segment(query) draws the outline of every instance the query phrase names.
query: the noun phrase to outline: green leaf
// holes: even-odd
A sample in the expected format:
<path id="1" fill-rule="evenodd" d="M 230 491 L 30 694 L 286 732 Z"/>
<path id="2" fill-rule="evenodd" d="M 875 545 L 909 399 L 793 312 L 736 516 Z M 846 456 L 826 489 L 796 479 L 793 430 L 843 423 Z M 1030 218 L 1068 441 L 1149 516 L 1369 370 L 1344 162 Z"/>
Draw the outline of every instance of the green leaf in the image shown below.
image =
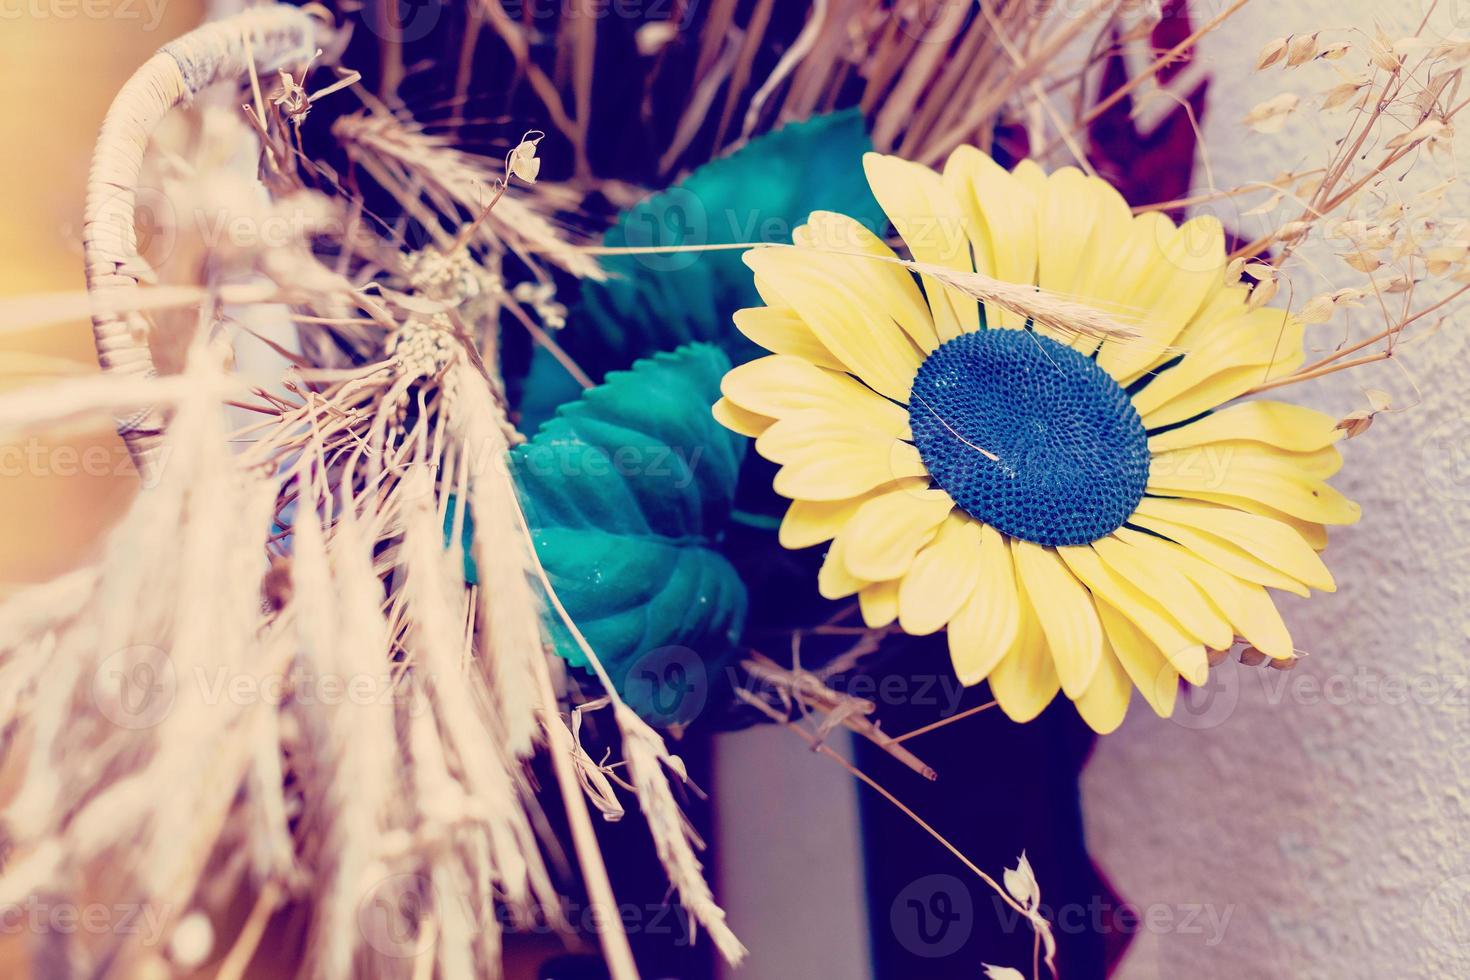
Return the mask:
<path id="1" fill-rule="evenodd" d="M 854 109 L 793 123 L 754 140 L 736 152 L 698 168 L 684 180 L 630 208 L 605 235 L 603 244 L 618 247 L 723 244 L 753 241 L 790 242 L 792 231 L 817 209 L 843 212 L 882 234 L 888 223 L 866 184 L 861 158 L 872 147 L 860 112 Z M 750 271 L 741 262 L 741 250 L 610 256 L 603 261 L 610 278 L 605 282 L 583 281 L 580 308 L 557 340 L 594 379 L 651 354 L 691 342 L 715 343 L 737 364 L 762 353 L 733 327 L 732 316 L 737 309 L 761 304 Z M 577 392 L 577 386 L 549 354 L 537 348 L 522 402 L 523 428 L 531 428 Z"/>
<path id="2" fill-rule="evenodd" d="M 718 348 L 697 343 L 635 363 L 630 371 L 611 372 L 603 384 L 562 407 L 530 442 L 512 451 L 512 461 L 538 554 L 559 598 L 631 705 L 657 722 L 687 721 L 740 637 L 746 610 L 746 591 L 736 571 L 715 547 L 728 521 L 746 440 L 720 427 L 709 412 L 730 361 Z M 585 657 L 553 615 L 559 653 L 573 665 L 586 666 Z"/>

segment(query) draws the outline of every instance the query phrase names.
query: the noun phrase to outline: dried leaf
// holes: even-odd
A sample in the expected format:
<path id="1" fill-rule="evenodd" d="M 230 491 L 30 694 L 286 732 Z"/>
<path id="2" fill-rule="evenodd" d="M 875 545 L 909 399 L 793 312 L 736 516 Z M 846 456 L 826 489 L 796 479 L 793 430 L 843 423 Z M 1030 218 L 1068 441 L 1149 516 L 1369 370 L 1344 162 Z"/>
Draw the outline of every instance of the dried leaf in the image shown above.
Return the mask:
<path id="1" fill-rule="evenodd" d="M 1337 60 L 1342 58 L 1348 51 L 1351 47 L 1350 42 L 1342 41 L 1334 42 L 1323 47 L 1318 55 L 1319 58 L 1329 60 Z"/>

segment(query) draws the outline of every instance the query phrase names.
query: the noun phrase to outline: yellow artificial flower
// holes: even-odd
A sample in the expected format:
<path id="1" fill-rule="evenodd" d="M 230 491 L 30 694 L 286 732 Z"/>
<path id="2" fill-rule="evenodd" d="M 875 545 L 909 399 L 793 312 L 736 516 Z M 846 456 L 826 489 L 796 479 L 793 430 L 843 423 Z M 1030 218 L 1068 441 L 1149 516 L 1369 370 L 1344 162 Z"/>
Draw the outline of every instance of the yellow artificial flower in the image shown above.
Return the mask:
<path id="1" fill-rule="evenodd" d="M 1324 525 L 1356 522 L 1360 509 L 1324 481 L 1341 467 L 1332 417 L 1271 399 L 1231 402 L 1264 380 L 1294 371 L 1304 360 L 1302 325 L 1281 310 L 1248 308 L 1246 287 L 1226 280 L 1226 251 L 1220 222 L 1203 216 L 1177 227 L 1160 212 L 1135 216 L 1112 186 L 1069 167 L 1048 175 L 1029 160 L 1008 172 L 975 148 L 955 150 L 941 172 L 891 156 L 866 155 L 867 181 L 916 262 L 1028 285 L 1125 316 L 1140 336 L 1105 340 L 1043 328 L 890 261 L 896 255 L 878 236 L 845 216 L 818 211 L 793 236 L 797 247 L 756 249 L 745 255 L 766 306 L 737 313 L 738 329 L 773 354 L 730 370 L 713 414 L 780 466 L 773 487 L 792 501 L 779 530 L 784 547 L 808 548 L 830 541 L 818 582 L 825 598 L 858 595 L 865 622 L 923 636 L 947 628 L 953 668 L 967 686 L 986 680 L 1009 718 L 1030 721 L 1062 690 L 1093 729 L 1108 733 L 1121 723 L 1135 685 L 1159 716 L 1171 714 L 1180 679 L 1203 684 L 1211 650 L 1227 650 L 1240 638 L 1274 659 L 1294 657 L 1292 641 L 1267 589 L 1332 591 L 1334 584 L 1318 553 L 1327 545 Z"/>

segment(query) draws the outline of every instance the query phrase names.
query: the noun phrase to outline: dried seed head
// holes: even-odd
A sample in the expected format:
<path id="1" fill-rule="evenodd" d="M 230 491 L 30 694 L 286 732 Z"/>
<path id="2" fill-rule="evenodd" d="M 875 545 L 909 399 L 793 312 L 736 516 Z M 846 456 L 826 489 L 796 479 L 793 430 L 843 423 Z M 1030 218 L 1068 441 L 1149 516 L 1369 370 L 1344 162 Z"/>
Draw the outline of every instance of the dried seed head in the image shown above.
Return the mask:
<path id="1" fill-rule="evenodd" d="M 1279 288 L 1278 281 L 1273 278 L 1259 282 L 1252 291 L 1247 302 L 1247 308 L 1251 310 L 1259 309 L 1271 301 L 1277 293 Z"/>
<path id="2" fill-rule="evenodd" d="M 1243 120 L 1245 124 L 1260 133 L 1273 133 L 1281 131 L 1285 125 L 1286 119 L 1298 106 L 1300 99 L 1295 93 L 1283 93 L 1258 104 L 1249 111 Z"/>
<path id="3" fill-rule="evenodd" d="M 1380 412 L 1391 410 L 1392 406 L 1391 397 L 1388 393 L 1380 389 L 1370 388 L 1363 391 L 1368 400 L 1373 411 Z"/>
<path id="4" fill-rule="evenodd" d="M 1402 63 L 1400 58 L 1393 50 L 1393 43 L 1380 29 L 1369 45 L 1369 59 L 1374 66 L 1390 73 L 1397 73 Z"/>
<path id="5" fill-rule="evenodd" d="M 1375 414 L 1367 409 L 1359 409 L 1349 413 L 1336 424 L 1335 429 L 1345 432 L 1347 438 L 1352 438 L 1367 431 L 1371 425 Z"/>
<path id="6" fill-rule="evenodd" d="M 512 149 L 507 159 L 507 168 L 510 174 L 530 184 L 535 183 L 541 168 L 541 161 L 536 154 L 537 147 L 544 135 L 538 132 L 526 133 L 519 145 Z"/>
<path id="7" fill-rule="evenodd" d="M 1303 239 L 1311 229 L 1311 223 L 1306 221 L 1292 221 L 1284 224 L 1275 232 L 1274 239 L 1285 244 L 1293 244 Z"/>
<path id="8" fill-rule="evenodd" d="M 1349 104 L 1363 85 L 1348 82 L 1340 84 L 1328 89 L 1323 99 L 1322 108 L 1328 111 L 1341 108 Z"/>
<path id="9" fill-rule="evenodd" d="M 1280 62 L 1287 52 L 1289 43 L 1289 38 L 1283 37 L 1268 42 L 1259 52 L 1255 65 L 1255 70 L 1262 70 Z"/>
<path id="10" fill-rule="evenodd" d="M 1270 659 L 1266 654 L 1252 646 L 1246 646 L 1241 651 L 1239 657 L 1241 663 L 1248 666 L 1258 666 Z"/>
<path id="11" fill-rule="evenodd" d="M 1427 139 L 1431 139 L 1439 135 L 1447 128 L 1447 124 L 1441 119 L 1431 118 L 1423 121 L 1407 132 L 1399 134 L 1388 140 L 1385 145 L 1386 149 L 1393 150 L 1413 145 Z"/>
<path id="12" fill-rule="evenodd" d="M 1286 67 L 1296 67 L 1313 59 L 1318 54 L 1318 36 L 1315 32 L 1309 35 L 1293 36 L 1287 47 Z"/>
<path id="13" fill-rule="evenodd" d="M 1329 293 L 1316 296 L 1303 305 L 1298 314 L 1298 319 L 1303 323 L 1308 325 L 1328 322 L 1335 311 L 1335 303 L 1333 295 Z"/>

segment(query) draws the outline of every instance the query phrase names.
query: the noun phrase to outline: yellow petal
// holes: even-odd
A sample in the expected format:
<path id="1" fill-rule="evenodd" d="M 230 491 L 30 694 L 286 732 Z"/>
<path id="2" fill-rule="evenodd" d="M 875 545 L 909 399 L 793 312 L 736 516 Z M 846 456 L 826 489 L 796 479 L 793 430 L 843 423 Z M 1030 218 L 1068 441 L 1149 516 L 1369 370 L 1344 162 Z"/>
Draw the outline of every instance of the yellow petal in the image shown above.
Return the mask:
<path id="1" fill-rule="evenodd" d="M 1151 310 L 1137 306 L 1137 298 L 1157 274 L 1161 248 L 1160 243 L 1171 239 L 1177 233 L 1174 223 L 1163 212 L 1153 211 L 1131 217 L 1116 245 L 1116 252 L 1100 259 L 1107 269 L 1107 277 L 1096 285 L 1093 300 L 1102 307 L 1125 314 L 1143 336 L 1132 338 L 1110 340 L 1101 345 L 1097 357 L 1099 365 L 1112 372 L 1118 372 L 1118 365 L 1137 355 L 1140 349 L 1156 357 L 1164 350 L 1156 340 L 1150 339 Z"/>
<path id="2" fill-rule="evenodd" d="M 1150 473 L 1147 489 L 1153 493 L 1229 504 L 1238 499 L 1253 500 L 1307 522 L 1323 524 L 1353 524 L 1361 517 L 1361 508 L 1323 480 L 1308 475 L 1296 474 L 1279 465 L 1266 467 L 1237 464 L 1228 468 L 1218 477 L 1204 478 L 1192 473 Z"/>
<path id="3" fill-rule="evenodd" d="M 795 463 L 822 455 L 833 444 L 856 443 L 873 446 L 883 450 L 893 441 L 907 434 L 881 431 L 829 410 L 809 410 L 789 414 L 773 422 L 756 440 L 755 449 L 764 457 L 780 464 Z"/>
<path id="4" fill-rule="evenodd" d="M 941 490 L 916 490 L 898 489 L 879 495 L 863 504 L 836 539 L 843 544 L 844 562 L 855 576 L 872 581 L 895 579 L 906 573 L 920 548 L 931 540 L 938 528 L 953 508 L 953 501 Z"/>
<path id="5" fill-rule="evenodd" d="M 1022 723 L 1032 720 L 1053 700 L 1060 689 L 1060 681 L 1049 649 L 1024 592 L 1018 592 L 1018 607 L 1020 622 L 1017 638 L 1011 649 L 989 674 L 991 691 L 1001 710 L 1015 722 Z"/>
<path id="6" fill-rule="evenodd" d="M 765 248 L 749 250 L 744 257 L 745 263 L 773 287 L 815 335 L 816 339 L 850 371 L 879 393 L 900 402 L 907 401 L 909 389 L 923 356 L 888 314 L 872 300 L 871 291 L 863 289 L 862 274 L 877 263 L 859 258 L 827 254 L 799 248 Z"/>
<path id="7" fill-rule="evenodd" d="M 908 414 L 904 408 L 882 397 L 846 375 L 818 367 L 799 358 L 787 355 L 773 355 L 750 361 L 727 372 L 721 383 L 722 394 L 732 402 L 747 411 L 777 419 L 800 412 L 821 410 L 851 423 L 899 437 L 908 431 Z"/>
<path id="8" fill-rule="evenodd" d="M 1120 529 L 1116 534 L 1122 539 L 1148 553 L 1161 562 L 1167 562 L 1195 582 L 1215 606 L 1224 614 L 1236 633 L 1261 651 L 1276 659 L 1294 658 L 1293 646 L 1288 629 L 1266 590 L 1261 586 L 1246 582 L 1222 570 L 1180 545 L 1143 533 Z"/>
<path id="9" fill-rule="evenodd" d="M 967 686 L 980 683 L 1012 648 L 1018 637 L 1020 621 L 1016 578 L 1009 548 L 1004 537 L 992 527 L 984 526 L 981 532 L 979 580 L 968 599 L 950 622 L 948 636 L 952 664 L 961 683 Z"/>
<path id="10" fill-rule="evenodd" d="M 1040 193 L 1037 208 L 1038 232 L 1038 249 L 1037 282 L 1041 289 L 1068 297 L 1079 297 L 1090 269 L 1099 263 L 1100 254 L 1091 248 L 1093 230 L 1098 226 L 1098 212 L 1102 203 L 1089 180 L 1075 167 L 1067 166 L 1054 171 L 1047 179 Z M 1071 345 L 1078 335 L 1043 329 L 1045 334 L 1065 345 Z"/>
<path id="11" fill-rule="evenodd" d="M 1098 667 L 1093 679 L 1082 695 L 1073 701 L 1081 717 L 1097 734 L 1109 734 L 1117 729 L 1125 717 L 1130 701 L 1133 684 L 1130 677 L 1109 645 L 1105 643 Z"/>
<path id="12" fill-rule="evenodd" d="M 1098 613 L 1111 648 L 1131 680 L 1159 717 L 1170 717 L 1177 698 L 1179 673 L 1153 642 L 1139 630 L 1129 618 L 1106 602 L 1098 602 Z M 1203 647 L 1198 645 L 1186 660 L 1196 662 L 1206 657 Z"/>
<path id="13" fill-rule="evenodd" d="M 828 599 L 840 599 L 856 594 L 872 583 L 851 574 L 846 565 L 842 554 L 843 542 L 840 536 L 830 546 L 818 574 L 818 591 L 821 596 Z"/>
<path id="14" fill-rule="evenodd" d="M 980 578 L 982 526 L 957 509 L 950 514 L 939 528 L 934 540 L 919 552 L 898 588 L 899 625 L 910 635 L 926 635 L 937 631 L 950 621 L 974 591 Z"/>
<path id="15" fill-rule="evenodd" d="M 1253 400 L 1229 406 L 1191 423 L 1150 437 L 1149 449 L 1156 453 L 1225 441 L 1247 440 L 1295 452 L 1310 452 L 1332 445 L 1342 434 L 1335 429 L 1336 420 L 1330 415 L 1302 406 L 1281 402 Z"/>
<path id="16" fill-rule="evenodd" d="M 1320 553 L 1326 548 L 1328 541 L 1327 529 L 1321 524 L 1304 521 L 1276 510 L 1256 500 L 1241 498 L 1232 498 L 1227 502 L 1230 507 L 1263 516 L 1287 525 L 1295 530 L 1316 551 Z"/>
<path id="17" fill-rule="evenodd" d="M 1302 358 L 1302 326 L 1295 318 L 1285 317 L 1282 311 L 1264 308 L 1245 313 L 1224 325 L 1213 339 L 1185 354 L 1178 364 L 1163 370 L 1133 395 L 1133 403 L 1149 430 L 1187 420 L 1239 396 L 1270 377 L 1282 375 L 1299 364 Z"/>
<path id="18" fill-rule="evenodd" d="M 723 397 L 716 401 L 711 410 L 715 420 L 725 427 L 739 434 L 754 438 L 760 435 L 773 423 L 774 419 L 747 411 Z"/>
<path id="19" fill-rule="evenodd" d="M 1059 547 L 1056 552 L 1099 601 L 1099 605 L 1110 606 L 1126 616 L 1181 673 L 1188 668 L 1187 680 L 1199 677 L 1202 684 L 1207 668 L 1199 642 L 1162 606 L 1137 586 L 1104 563 L 1093 546 Z M 1201 652 L 1197 663 L 1193 652 L 1197 647 Z"/>
<path id="20" fill-rule="evenodd" d="M 916 448 L 909 443 L 866 432 L 851 432 L 841 438 L 834 438 L 823 445 L 810 446 L 777 472 L 772 484 L 776 492 L 789 498 L 818 501 L 844 499 L 862 494 L 884 483 L 910 477 L 927 477 L 927 471 Z"/>
<path id="21" fill-rule="evenodd" d="M 1151 559 L 1149 554 L 1114 535 L 1093 542 L 1092 548 L 1110 569 L 1152 598 L 1192 636 L 1212 649 L 1228 649 L 1233 643 L 1234 633 L 1229 623 L 1201 592 L 1195 584 L 1170 565 Z"/>
<path id="22" fill-rule="evenodd" d="M 914 490 L 923 489 L 929 485 L 926 478 L 910 478 L 905 480 L 882 484 L 867 492 L 855 497 L 830 501 L 793 500 L 785 513 L 779 529 L 778 540 L 783 547 L 793 550 L 810 547 L 831 540 L 852 518 L 863 503 L 882 493 L 899 488 Z"/>
<path id="23" fill-rule="evenodd" d="M 1342 456 L 1334 445 L 1306 453 L 1293 453 L 1249 441 L 1223 441 L 1154 454 L 1150 463 L 1150 482 L 1161 488 L 1166 480 L 1183 482 L 1175 487 L 1186 486 L 1192 490 L 1226 493 L 1226 486 L 1244 481 L 1246 485 L 1258 478 L 1294 483 L 1298 481 L 1322 481 L 1336 474 L 1342 465 Z"/>
<path id="24" fill-rule="evenodd" d="M 827 349 L 802 319 L 791 309 L 767 306 L 743 309 L 735 312 L 733 322 L 742 334 L 758 345 L 774 353 L 794 356 L 820 367 L 846 372 L 847 366 Z"/>
<path id="25" fill-rule="evenodd" d="M 1334 589 L 1331 575 L 1317 553 L 1291 528 L 1269 518 L 1224 507 L 1192 501 L 1145 497 L 1128 522 L 1169 537 L 1234 575 L 1261 585 L 1301 592 L 1301 585 L 1327 592 Z M 1216 547 L 1201 547 L 1211 542 L 1201 540 L 1200 534 L 1214 540 Z M 1275 575 L 1261 575 L 1261 568 Z M 1180 534 L 1185 530 L 1197 532 L 1193 534 Z"/>
<path id="26" fill-rule="evenodd" d="M 1090 594 L 1051 549 L 1014 538 L 1011 543 L 1019 583 L 1037 617 L 1042 632 L 1055 662 L 1063 691 L 1074 700 L 1081 696 L 1091 682 L 1102 655 L 1102 633 Z"/>
<path id="27" fill-rule="evenodd" d="M 897 581 L 875 582 L 863 588 L 859 593 L 860 609 L 866 626 L 873 629 L 884 628 L 894 621 L 898 614 L 899 602 Z"/>
<path id="28" fill-rule="evenodd" d="M 1155 245 L 1157 258 L 1144 281 L 1128 302 L 1142 313 L 1142 321 L 1137 325 L 1141 336 L 1132 342 L 1109 347 L 1099 354 L 1098 364 L 1122 382 L 1129 382 L 1160 361 L 1215 290 L 1223 286 L 1226 258 L 1223 227 L 1214 216 L 1201 216 L 1174 228 L 1161 224 L 1154 225 L 1161 235 Z"/>
<path id="29" fill-rule="evenodd" d="M 1111 310 L 1133 294 L 1134 284 L 1123 281 L 1119 273 L 1121 259 L 1126 240 L 1134 221 L 1129 205 L 1119 192 L 1105 181 L 1096 177 L 1087 177 L 1087 183 L 1092 196 L 1095 216 L 1088 247 L 1089 254 L 1077 290 L 1078 299 Z"/>
<path id="30" fill-rule="evenodd" d="M 1250 288 L 1238 282 L 1225 285 L 1213 292 L 1195 316 L 1175 340 L 1172 351 L 1161 352 L 1161 360 L 1168 359 L 1179 352 L 1198 349 L 1231 321 L 1248 311 Z"/>
<path id="31" fill-rule="evenodd" d="M 940 175 L 927 167 L 896 157 L 867 152 L 862 160 L 871 190 L 915 260 L 965 272 L 973 271 L 973 262 L 962 211 L 947 191 Z M 921 277 L 940 342 L 978 328 L 979 303 L 957 289 L 947 287 L 928 277 Z"/>
<path id="32" fill-rule="evenodd" d="M 1029 284 L 1035 283 L 1037 256 L 1036 195 L 1022 180 L 1007 172 L 989 157 L 973 147 L 962 147 L 954 151 L 946 165 L 946 182 L 957 190 L 967 183 L 975 206 L 984 221 L 983 231 L 971 234 L 988 242 L 985 259 L 990 265 L 992 276 L 1007 282 Z M 1026 319 L 1018 314 L 987 308 L 987 325 L 1021 327 Z"/>
<path id="33" fill-rule="evenodd" d="M 974 163 L 968 158 L 972 155 L 983 155 L 977 148 L 962 145 L 950 154 L 942 172 L 942 181 L 949 195 L 953 199 L 963 218 L 964 229 L 970 243 L 974 269 L 985 275 L 995 277 L 995 249 L 975 195 L 970 172 Z"/>
<path id="34" fill-rule="evenodd" d="M 849 265 L 844 269 L 849 284 L 868 296 L 871 303 L 893 318 L 922 352 L 932 352 L 939 343 L 930 309 L 912 275 L 894 261 L 898 256 L 881 238 L 852 218 L 832 212 L 819 211 L 811 213 L 806 223 L 795 230 L 793 240 L 801 247 L 862 253 L 876 258 L 864 260 L 849 257 Z"/>

